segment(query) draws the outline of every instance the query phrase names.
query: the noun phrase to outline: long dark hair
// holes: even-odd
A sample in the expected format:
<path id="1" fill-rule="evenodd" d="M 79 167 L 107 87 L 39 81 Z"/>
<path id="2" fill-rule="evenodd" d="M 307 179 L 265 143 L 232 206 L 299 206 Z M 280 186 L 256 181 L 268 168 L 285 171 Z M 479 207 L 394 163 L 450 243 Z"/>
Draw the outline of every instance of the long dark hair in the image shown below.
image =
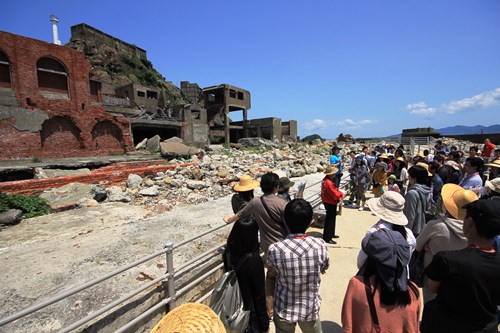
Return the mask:
<path id="1" fill-rule="evenodd" d="M 242 218 L 235 222 L 228 237 L 227 242 L 225 260 L 234 268 L 238 265 L 239 261 L 247 254 L 254 253 L 258 253 L 259 250 L 258 233 L 259 228 L 256 222 L 253 218 Z"/>
<path id="2" fill-rule="evenodd" d="M 240 192 L 238 192 L 239 197 L 243 200 L 243 201 L 248 202 L 254 198 L 254 191 L 252 188 L 252 190 Z"/>
<path id="3" fill-rule="evenodd" d="M 384 283 L 380 283 L 381 278 L 378 273 L 377 268 L 377 263 L 375 259 L 368 257 L 366 263 L 365 269 L 363 273 L 363 276 L 368 278 L 375 275 L 375 288 L 380 285 L 380 303 L 388 306 L 395 305 L 405 306 L 411 304 L 411 300 L 410 289 L 418 300 L 419 296 L 419 291 L 417 287 L 413 284 L 408 281 L 408 289 L 405 291 L 400 290 L 397 284 L 396 278 L 393 285 L 394 291 L 391 291 Z M 399 262 L 398 265 L 402 265 Z M 400 266 L 399 269 L 403 269 Z"/>

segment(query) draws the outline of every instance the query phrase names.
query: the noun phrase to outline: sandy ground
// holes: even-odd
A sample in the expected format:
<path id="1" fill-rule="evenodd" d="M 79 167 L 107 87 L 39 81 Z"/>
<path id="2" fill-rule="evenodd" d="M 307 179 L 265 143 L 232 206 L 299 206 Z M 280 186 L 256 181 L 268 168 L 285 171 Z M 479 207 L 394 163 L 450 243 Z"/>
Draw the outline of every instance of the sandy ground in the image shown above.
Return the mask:
<path id="1" fill-rule="evenodd" d="M 0 319 L 46 299 L 50 296 L 83 284 L 126 264 L 162 249 L 165 242 L 176 243 L 219 225 L 223 224 L 222 217 L 231 213 L 230 196 L 216 200 L 194 206 L 177 207 L 172 211 L 155 218 L 145 218 L 147 211 L 142 208 L 120 203 L 113 203 L 59 213 L 22 221 L 19 225 L 0 230 Z M 86 315 L 95 304 L 107 304 L 125 292 L 141 286 L 143 282 L 140 278 L 142 273 L 156 278 L 165 272 L 165 257 L 161 256 L 147 264 L 143 264 L 114 278 L 111 283 L 105 283 L 82 294 L 78 294 L 38 312 L 34 317 L 19 320 L 0 328 L 2 332 L 42 331 L 47 332 L 55 331 Z M 338 244 L 330 247 L 331 267 L 323 278 L 321 293 L 324 301 L 321 314 L 325 327 L 325 332 L 337 332 L 333 329 L 340 323 L 341 304 L 348 279 L 356 273 L 355 263 L 362 236 L 375 219 L 369 211 L 361 212 L 345 208 L 337 221 Z M 174 262 L 180 263 L 223 241 L 229 230 L 228 226 L 219 231 L 194 241 L 190 250 L 175 251 Z M 298 184 L 306 179 L 309 186 L 320 181 L 324 176 L 320 173 L 292 179 Z M 305 190 L 306 199 L 319 192 L 319 183 Z M 310 230 L 319 236 L 322 230 Z"/>

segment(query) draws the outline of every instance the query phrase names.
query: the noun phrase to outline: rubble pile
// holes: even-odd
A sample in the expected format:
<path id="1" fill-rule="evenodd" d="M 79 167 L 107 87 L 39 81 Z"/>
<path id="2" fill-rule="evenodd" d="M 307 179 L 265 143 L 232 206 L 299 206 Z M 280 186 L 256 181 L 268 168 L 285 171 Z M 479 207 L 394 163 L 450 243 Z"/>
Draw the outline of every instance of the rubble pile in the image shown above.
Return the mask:
<path id="1" fill-rule="evenodd" d="M 124 202 L 145 207 L 152 216 L 171 210 L 177 205 L 182 206 L 202 203 L 229 195 L 233 193 L 232 188 L 241 176 L 247 174 L 256 179 L 260 178 L 264 173 L 271 171 L 290 178 L 302 176 L 323 171 L 329 159 L 332 143 L 330 142 L 311 144 L 292 144 L 278 146 L 274 143 L 268 145 L 261 140 L 257 140 L 258 146 L 253 146 L 247 143 L 226 147 L 222 145 L 210 145 L 204 150 L 197 150 L 195 155 L 188 157 L 178 157 L 167 162 L 171 164 L 194 163 L 189 166 L 178 167 L 174 169 L 142 177 L 136 174 L 130 174 L 127 180 L 107 187 L 97 184 L 92 186 L 91 190 L 81 184 L 74 183 L 66 185 L 64 189 L 56 188 L 42 194 L 54 208 L 61 205 L 61 199 L 66 206 L 69 192 L 72 198 L 77 206 L 92 206 L 104 202 Z M 74 193 L 80 193 L 80 198 L 75 199 L 79 195 Z"/>

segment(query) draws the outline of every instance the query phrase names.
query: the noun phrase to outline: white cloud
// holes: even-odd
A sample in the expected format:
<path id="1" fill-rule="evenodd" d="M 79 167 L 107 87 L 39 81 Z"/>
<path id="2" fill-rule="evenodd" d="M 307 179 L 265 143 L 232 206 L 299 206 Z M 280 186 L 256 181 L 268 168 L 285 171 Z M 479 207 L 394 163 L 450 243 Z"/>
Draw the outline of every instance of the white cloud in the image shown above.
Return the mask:
<path id="1" fill-rule="evenodd" d="M 421 115 L 429 118 L 433 116 L 438 112 L 444 112 L 449 114 L 453 114 L 459 112 L 473 111 L 473 110 L 489 108 L 491 107 L 500 106 L 500 87 L 493 90 L 481 93 L 471 97 L 442 104 L 440 107 L 429 107 L 425 101 L 409 104 L 405 108 L 410 114 Z"/>
<path id="2" fill-rule="evenodd" d="M 441 105 L 441 110 L 447 113 L 452 114 L 457 112 L 468 111 L 476 109 L 482 109 L 496 106 L 500 105 L 500 88 L 496 88 L 495 90 L 484 92 L 469 98 L 465 98 L 461 100 L 451 102 Z"/>
<path id="3" fill-rule="evenodd" d="M 428 117 L 432 116 L 437 112 L 437 108 L 428 107 L 427 103 L 422 101 L 423 102 L 419 102 L 407 105 L 405 108 L 411 114 L 423 115 Z"/>
<path id="4" fill-rule="evenodd" d="M 320 130 L 324 129 L 328 126 L 327 122 L 321 119 L 314 119 L 314 120 L 310 122 L 306 122 L 305 125 L 304 125 L 307 130 Z"/>
<path id="5" fill-rule="evenodd" d="M 349 130 L 359 129 L 366 125 L 374 124 L 378 122 L 379 121 L 366 119 L 364 120 L 355 120 L 348 118 L 341 121 L 335 122 L 334 124 L 344 129 Z"/>

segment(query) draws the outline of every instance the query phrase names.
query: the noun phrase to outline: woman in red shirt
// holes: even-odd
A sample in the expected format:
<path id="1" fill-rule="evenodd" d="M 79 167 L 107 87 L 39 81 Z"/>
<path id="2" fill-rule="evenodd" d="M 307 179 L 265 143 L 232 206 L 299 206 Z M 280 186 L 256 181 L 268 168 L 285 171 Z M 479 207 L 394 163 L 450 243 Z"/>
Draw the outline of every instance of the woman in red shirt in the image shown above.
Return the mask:
<path id="1" fill-rule="evenodd" d="M 322 182 L 321 193 L 321 199 L 326 210 L 326 214 L 323 235 L 323 239 L 326 243 L 333 244 L 337 243 L 332 239 L 340 237 L 335 234 L 336 220 L 337 205 L 344 196 L 344 195 L 335 185 L 335 175 L 339 169 L 329 166 L 324 171 L 325 176 Z"/>

